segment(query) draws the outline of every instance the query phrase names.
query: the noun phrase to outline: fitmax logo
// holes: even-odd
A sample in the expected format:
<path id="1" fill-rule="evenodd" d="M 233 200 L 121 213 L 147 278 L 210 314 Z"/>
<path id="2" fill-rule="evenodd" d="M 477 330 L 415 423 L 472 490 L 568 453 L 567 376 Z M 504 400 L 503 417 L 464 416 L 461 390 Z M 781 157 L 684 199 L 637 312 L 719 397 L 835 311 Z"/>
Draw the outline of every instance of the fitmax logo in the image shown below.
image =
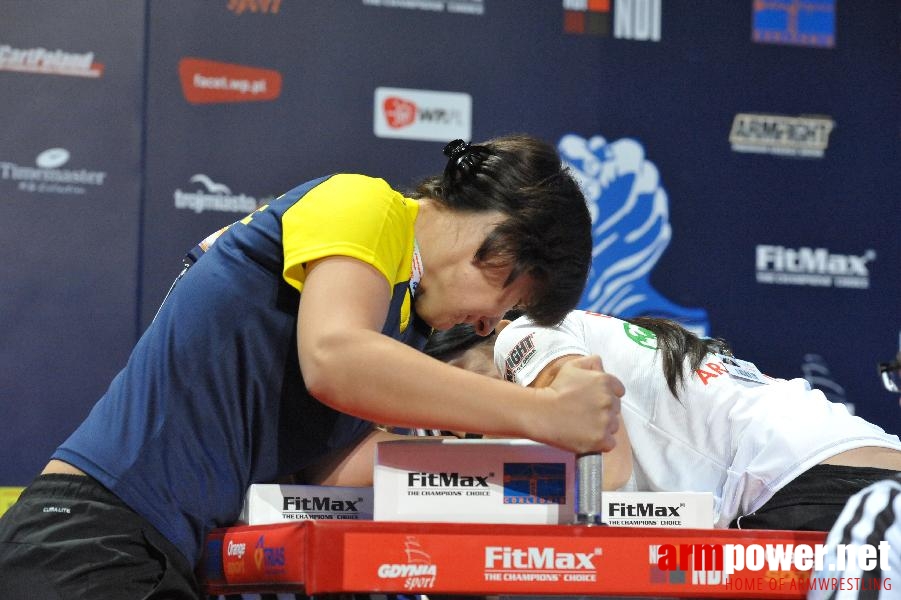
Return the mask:
<path id="1" fill-rule="evenodd" d="M 311 498 L 305 497 L 285 497 L 283 500 L 283 511 L 298 510 L 303 511 L 359 512 L 357 505 L 362 499 L 353 500 L 333 499 L 327 496 L 323 497 L 315 496 Z"/>
<path id="2" fill-rule="evenodd" d="M 839 254 L 832 253 L 826 248 L 801 247 L 796 249 L 769 245 L 757 245 L 756 250 L 757 283 L 767 283 L 829 287 L 860 288 L 865 289 L 869 287 L 869 269 L 868 264 L 876 259 L 876 250 L 869 249 L 861 255 Z"/>
<path id="3" fill-rule="evenodd" d="M 551 569 L 571 570 L 575 569 L 596 570 L 593 560 L 597 553 L 567 552 L 558 552 L 554 547 L 530 547 L 520 548 L 493 546 L 486 546 L 485 551 L 485 569 L 526 569 L 530 570 Z"/>
<path id="4" fill-rule="evenodd" d="M 862 256 L 835 254 L 830 253 L 826 248 L 816 248 L 802 247 L 797 249 L 787 248 L 780 246 L 758 245 L 756 251 L 756 262 L 758 270 L 767 270 L 797 273 L 812 273 L 836 275 L 848 275 L 865 277 L 869 275 L 867 263 L 875 259 L 875 251 L 869 250 Z"/>
<path id="5" fill-rule="evenodd" d="M 608 517 L 615 517 L 681 517 L 678 510 L 682 507 L 672 506 L 658 506 L 652 503 L 639 503 L 635 504 L 617 503 L 608 503 Z"/>
<path id="6" fill-rule="evenodd" d="M 476 476 L 462 475 L 457 472 L 440 472 L 436 473 L 412 472 L 408 474 L 408 487 L 415 487 L 489 487 L 488 476 Z"/>

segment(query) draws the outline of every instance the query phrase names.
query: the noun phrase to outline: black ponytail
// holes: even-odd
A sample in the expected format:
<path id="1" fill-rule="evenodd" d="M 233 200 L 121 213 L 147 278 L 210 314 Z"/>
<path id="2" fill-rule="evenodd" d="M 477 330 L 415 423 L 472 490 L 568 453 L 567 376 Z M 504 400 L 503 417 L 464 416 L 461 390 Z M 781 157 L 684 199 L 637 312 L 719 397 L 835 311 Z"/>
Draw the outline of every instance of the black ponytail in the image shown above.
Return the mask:
<path id="1" fill-rule="evenodd" d="M 637 326 L 642 327 L 654 333 L 657 339 L 657 351 L 661 353 L 663 372 L 668 386 L 674 397 L 678 398 L 678 390 L 684 383 L 687 358 L 689 372 L 698 369 L 707 355 L 711 353 L 731 354 L 728 344 L 724 340 L 717 338 L 700 338 L 674 321 L 666 319 L 650 317 L 636 317 L 623 320 Z"/>

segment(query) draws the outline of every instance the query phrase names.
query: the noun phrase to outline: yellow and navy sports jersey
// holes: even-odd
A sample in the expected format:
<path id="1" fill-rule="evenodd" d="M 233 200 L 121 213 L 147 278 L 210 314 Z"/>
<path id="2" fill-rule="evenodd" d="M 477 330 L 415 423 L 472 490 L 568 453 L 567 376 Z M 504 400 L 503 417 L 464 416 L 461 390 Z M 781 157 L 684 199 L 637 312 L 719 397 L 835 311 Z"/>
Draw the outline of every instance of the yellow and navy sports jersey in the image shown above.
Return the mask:
<path id="1" fill-rule="evenodd" d="M 53 456 L 73 464 L 94 477 L 152 523 L 196 565 L 204 536 L 210 528 L 232 524 L 238 515 L 249 483 L 269 482 L 300 469 L 331 450 L 353 444 L 369 427 L 368 423 L 325 406 L 307 394 L 299 366 L 296 342 L 297 309 L 305 278 L 305 263 L 331 255 L 351 256 L 375 266 L 393 286 L 391 306 L 383 328 L 385 334 L 417 348 L 423 347 L 429 329 L 412 312 L 409 288 L 414 241 L 412 231 L 419 204 L 391 189 L 384 181 L 357 175 L 335 175 L 303 184 L 221 232 L 175 285 L 120 373 L 83 423 Z"/>

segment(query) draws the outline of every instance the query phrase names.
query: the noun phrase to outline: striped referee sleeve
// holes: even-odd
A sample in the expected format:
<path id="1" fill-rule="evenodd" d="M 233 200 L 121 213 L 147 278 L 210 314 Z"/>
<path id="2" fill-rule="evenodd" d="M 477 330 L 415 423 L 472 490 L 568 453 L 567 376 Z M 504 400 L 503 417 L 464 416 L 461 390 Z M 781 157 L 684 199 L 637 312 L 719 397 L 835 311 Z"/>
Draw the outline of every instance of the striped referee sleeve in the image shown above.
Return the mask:
<path id="1" fill-rule="evenodd" d="M 872 484 L 850 498 L 828 536 L 822 569 L 814 573 L 808 600 L 885 600 L 901 598 L 901 474 L 895 477 Z M 862 569 L 858 556 L 862 544 L 877 549 L 876 557 L 863 561 L 870 569 Z"/>

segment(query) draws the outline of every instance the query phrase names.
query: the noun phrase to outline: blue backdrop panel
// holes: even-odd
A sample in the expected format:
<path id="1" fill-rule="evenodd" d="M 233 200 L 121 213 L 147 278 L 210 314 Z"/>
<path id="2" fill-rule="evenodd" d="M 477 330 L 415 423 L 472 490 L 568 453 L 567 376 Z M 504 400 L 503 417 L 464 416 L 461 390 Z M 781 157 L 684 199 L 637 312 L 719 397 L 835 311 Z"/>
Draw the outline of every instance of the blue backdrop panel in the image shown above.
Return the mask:
<path id="1" fill-rule="evenodd" d="M 442 142 L 376 138 L 373 133 L 373 98 L 377 87 L 463 92 L 473 96 L 473 137 L 480 139 L 499 133 L 527 130 L 552 142 L 569 127 L 599 127 L 600 121 L 592 101 L 597 83 L 583 74 L 602 62 L 598 53 L 568 62 L 559 60 L 574 41 L 560 35 L 561 8 L 556 3 L 534 2 L 524 14 L 511 2 L 488 1 L 484 15 L 387 8 L 353 0 L 282 3 L 278 13 L 232 13 L 223 4 L 151 4 L 146 225 L 144 240 L 143 324 L 149 321 L 176 271 L 180 257 L 195 242 L 242 213 L 195 212 L 174 207 L 174 189 L 209 191 L 203 184 L 188 184 L 192 175 L 203 174 L 237 192 L 259 199 L 286 191 L 301 181 L 336 171 L 359 171 L 384 178 L 404 188 L 443 168 Z M 276 100 L 194 105 L 185 100 L 177 74 L 180 61 L 186 56 L 274 70 L 282 74 L 282 93 Z M 529 39 L 511 53 L 502 39 Z"/>
<path id="2" fill-rule="evenodd" d="M 0 485 L 26 484 L 42 467 L 52 450 L 81 421 L 123 361 L 135 339 L 134 302 L 138 229 L 144 12 L 141 4 L 104 1 L 74 3 L 62 0 L 41 2 L 4 2 L 0 30 L 0 179 L 0 249 L 0 332 L 0 429 Z"/>
<path id="3" fill-rule="evenodd" d="M 0 69 L 1 126 L 0 162 L 105 173 L 104 183 L 79 193 L 22 190 L 14 180 L 0 179 L 3 249 L 18 259 L 3 261 L 3 330 L 0 405 L 23 441 L 1 458 L 0 483 L 17 484 L 87 409 L 154 314 L 189 248 L 205 236 L 302 181 L 338 170 L 374 174 L 403 189 L 443 167 L 442 143 L 420 132 L 465 121 L 474 140 L 517 131 L 530 132 L 556 144 L 584 183 L 595 217 L 596 257 L 582 306 L 624 315 L 658 314 L 677 318 L 699 332 L 727 338 L 741 356 L 775 377 L 805 377 L 835 400 L 853 404 L 857 413 L 895 433 L 901 432 L 898 399 L 881 388 L 874 365 L 896 353 L 901 322 L 899 155 L 901 2 L 834 0 L 730 3 L 681 0 L 613 0 L 607 5 L 576 0 L 303 0 L 214 0 L 186 3 L 150 1 L 130 7 L 96 0 L 80 4 L 8 2 L 10 18 L 0 23 L 0 47 L 88 53 L 105 66 L 102 77 L 53 76 Z M 397 125 L 390 138 L 374 133 L 388 114 L 375 102 L 376 90 L 389 88 L 409 107 L 439 91 L 471 99 L 471 115 L 449 98 L 415 109 L 413 126 Z M 102 24 L 83 15 L 105 14 Z"/>

